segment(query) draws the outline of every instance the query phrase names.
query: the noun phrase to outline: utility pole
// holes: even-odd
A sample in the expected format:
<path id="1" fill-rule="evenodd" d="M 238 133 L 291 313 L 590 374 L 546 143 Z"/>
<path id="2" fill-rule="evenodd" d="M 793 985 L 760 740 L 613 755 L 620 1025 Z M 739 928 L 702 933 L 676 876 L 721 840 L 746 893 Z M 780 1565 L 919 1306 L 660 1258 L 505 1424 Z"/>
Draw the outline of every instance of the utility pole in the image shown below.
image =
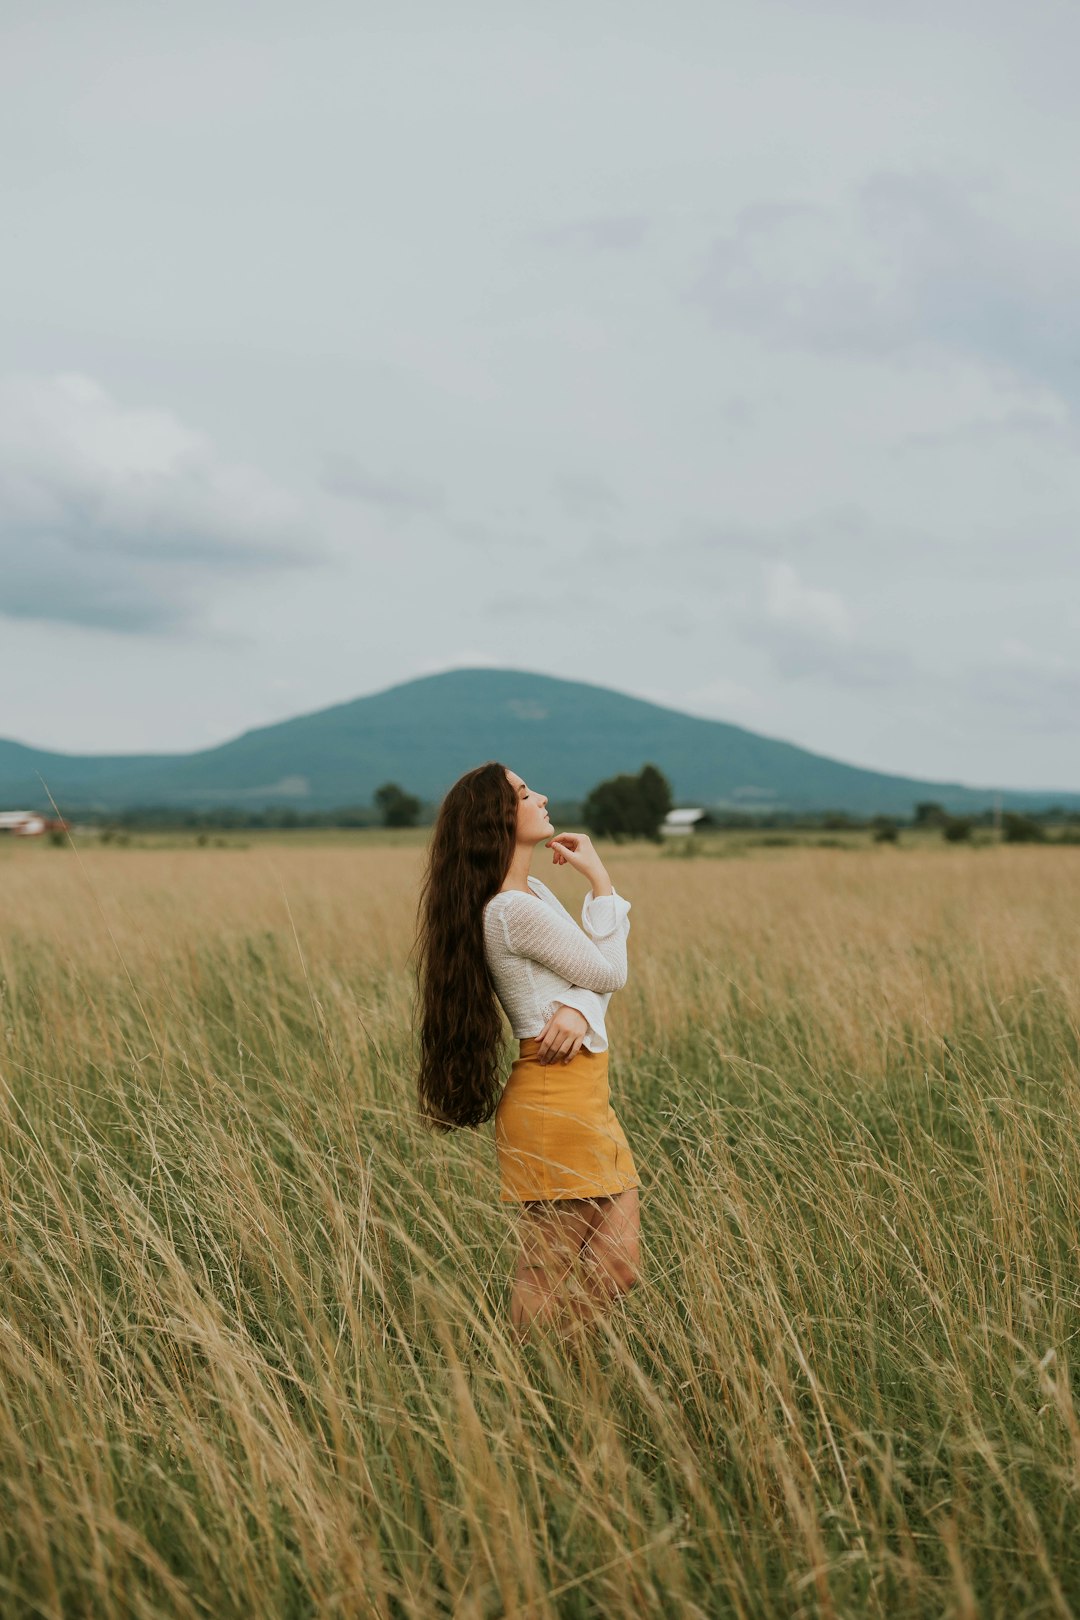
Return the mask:
<path id="1" fill-rule="evenodd" d="M 1002 839 L 1002 797 L 1000 791 L 995 794 L 994 819 L 995 839 L 999 844 Z"/>

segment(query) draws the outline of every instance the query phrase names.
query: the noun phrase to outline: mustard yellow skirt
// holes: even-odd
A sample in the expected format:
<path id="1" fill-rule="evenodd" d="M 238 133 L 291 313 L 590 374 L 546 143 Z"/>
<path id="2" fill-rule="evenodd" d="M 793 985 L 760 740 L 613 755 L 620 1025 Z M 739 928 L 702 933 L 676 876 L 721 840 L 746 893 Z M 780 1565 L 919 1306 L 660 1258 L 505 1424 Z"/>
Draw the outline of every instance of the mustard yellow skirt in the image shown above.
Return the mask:
<path id="1" fill-rule="evenodd" d="M 504 1202 L 609 1196 L 640 1185 L 634 1161 L 621 1126 L 610 1103 L 608 1079 L 608 1051 L 593 1053 L 583 1046 L 568 1064 L 557 1060 L 545 1065 L 536 1060 L 537 1037 L 520 1040 L 520 1056 L 515 1061 L 493 1118 L 500 1176 L 500 1200 Z"/>

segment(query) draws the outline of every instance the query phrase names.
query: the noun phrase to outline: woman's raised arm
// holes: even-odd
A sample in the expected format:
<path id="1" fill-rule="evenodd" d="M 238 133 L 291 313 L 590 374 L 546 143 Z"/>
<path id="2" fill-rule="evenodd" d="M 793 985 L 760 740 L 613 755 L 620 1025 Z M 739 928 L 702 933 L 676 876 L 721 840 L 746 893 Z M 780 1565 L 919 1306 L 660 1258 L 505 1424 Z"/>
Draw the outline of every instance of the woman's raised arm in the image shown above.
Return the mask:
<path id="1" fill-rule="evenodd" d="M 508 949 L 514 954 L 539 962 L 566 979 L 569 984 L 600 993 L 609 993 L 624 986 L 627 979 L 626 935 L 630 926 L 619 927 L 595 941 L 589 938 L 570 920 L 533 895 L 512 894 L 501 910 L 501 920 Z M 625 917 L 630 908 L 628 902 L 618 896 Z"/>

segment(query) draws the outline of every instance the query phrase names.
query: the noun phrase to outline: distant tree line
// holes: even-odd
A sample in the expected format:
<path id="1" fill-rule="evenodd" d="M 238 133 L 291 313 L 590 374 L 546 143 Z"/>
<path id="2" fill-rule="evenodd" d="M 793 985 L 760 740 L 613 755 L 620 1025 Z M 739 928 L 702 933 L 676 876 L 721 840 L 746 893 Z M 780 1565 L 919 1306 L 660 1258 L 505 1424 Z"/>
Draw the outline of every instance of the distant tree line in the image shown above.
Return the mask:
<path id="1" fill-rule="evenodd" d="M 375 828 L 382 824 L 378 810 L 369 805 L 348 805 L 322 811 L 296 809 L 292 807 L 272 806 L 259 809 L 225 806 L 207 810 L 195 810 L 185 807 L 154 805 L 129 807 L 122 810 L 103 810 L 98 807 L 64 807 L 65 820 L 85 825 L 106 826 L 129 830 L 254 830 L 266 828 Z"/>
<path id="2" fill-rule="evenodd" d="M 1064 824 L 1066 836 L 1059 835 L 1059 841 L 1073 842 L 1072 831 L 1080 831 L 1080 812 L 1066 812 L 1060 805 L 1034 815 L 1005 810 L 1000 816 L 1003 842 L 1020 843 L 1050 842 L 1048 824 Z M 938 828 L 948 842 L 961 842 L 969 840 L 974 826 L 995 822 L 994 812 L 978 816 L 953 816 L 937 802 L 921 802 L 915 806 L 913 825 L 926 828 Z"/>
<path id="3" fill-rule="evenodd" d="M 199 810 L 173 806 L 135 806 L 119 811 L 63 806 L 66 821 L 98 827 L 106 837 L 129 831 L 224 831 L 349 828 L 359 829 L 424 827 L 432 824 L 438 806 L 413 794 L 399 783 L 385 782 L 375 790 L 372 803 L 315 810 L 276 806 L 253 809 L 231 806 Z M 1080 812 L 1055 805 L 1038 812 L 1003 811 L 999 817 L 992 808 L 965 815 L 952 814 L 936 801 L 916 802 L 909 817 L 880 815 L 862 816 L 836 808 L 813 812 L 782 810 L 752 811 L 710 807 L 699 827 L 723 830 L 792 831 L 868 831 L 876 842 L 896 842 L 902 828 L 938 832 L 947 842 L 969 842 L 976 829 L 1000 827 L 1002 840 L 1009 843 L 1080 842 Z M 597 783 L 582 801 L 551 801 L 548 808 L 555 825 L 584 825 L 592 836 L 615 840 L 661 839 L 660 827 L 673 805 L 672 786 L 657 765 L 646 762 L 636 774 L 623 773 Z"/>

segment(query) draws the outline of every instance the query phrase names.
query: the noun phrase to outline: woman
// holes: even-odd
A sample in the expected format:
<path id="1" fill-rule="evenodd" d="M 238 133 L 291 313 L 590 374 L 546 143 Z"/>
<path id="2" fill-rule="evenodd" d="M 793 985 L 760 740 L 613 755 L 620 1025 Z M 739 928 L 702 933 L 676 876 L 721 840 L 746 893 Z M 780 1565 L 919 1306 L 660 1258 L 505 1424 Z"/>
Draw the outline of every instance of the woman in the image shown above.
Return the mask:
<path id="1" fill-rule="evenodd" d="M 520 1337 L 533 1321 L 585 1320 L 637 1282 L 639 1258 L 638 1176 L 628 1144 L 609 1101 L 605 1015 L 611 992 L 625 984 L 629 902 L 619 896 L 587 835 L 553 832 L 544 796 L 499 762 L 490 761 L 463 775 L 446 794 L 436 821 L 420 898 L 417 957 L 422 1009 L 418 1098 L 421 1115 L 434 1129 L 480 1125 L 494 1115 L 502 1201 L 521 1203 L 521 1245 L 510 1308 L 512 1325 Z M 534 852 L 541 843 L 551 850 L 554 865 L 570 864 L 591 884 L 579 928 L 548 887 L 528 873 Z M 504 1090 L 502 1086 L 502 1005 L 521 1045 Z M 585 1272 L 586 1298 L 565 1298 L 560 1285 L 578 1262 Z"/>

